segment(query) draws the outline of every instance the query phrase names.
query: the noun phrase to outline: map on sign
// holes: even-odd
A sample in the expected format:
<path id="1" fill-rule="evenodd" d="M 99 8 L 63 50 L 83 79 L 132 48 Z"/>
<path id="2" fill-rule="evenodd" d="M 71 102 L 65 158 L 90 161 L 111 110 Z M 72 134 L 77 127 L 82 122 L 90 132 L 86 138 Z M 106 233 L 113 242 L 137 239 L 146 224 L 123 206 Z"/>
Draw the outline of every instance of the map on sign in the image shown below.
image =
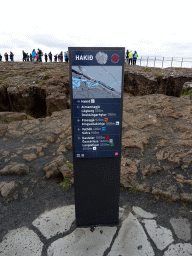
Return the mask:
<path id="1" fill-rule="evenodd" d="M 72 66 L 72 80 L 73 96 L 74 100 L 76 98 L 80 99 L 83 98 L 121 98 L 121 86 L 122 80 L 121 82 L 122 74 L 122 67 L 120 66 L 84 66 Z"/>

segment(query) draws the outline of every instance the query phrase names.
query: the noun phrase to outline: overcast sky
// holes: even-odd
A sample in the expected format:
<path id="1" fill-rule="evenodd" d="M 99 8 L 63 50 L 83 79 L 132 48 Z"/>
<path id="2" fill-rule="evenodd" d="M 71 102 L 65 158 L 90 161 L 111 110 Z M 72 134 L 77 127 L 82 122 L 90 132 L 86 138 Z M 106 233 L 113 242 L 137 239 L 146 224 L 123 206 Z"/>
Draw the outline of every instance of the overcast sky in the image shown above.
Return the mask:
<path id="1" fill-rule="evenodd" d="M 87 0 L 56 0 L 52 1 L 36 0 L 30 1 L 16 0 L 7 0 L 1 2 L 0 27 L 0 52 L 3 56 L 7 50 L 8 54 L 13 51 L 16 60 L 22 60 L 22 49 L 29 53 L 34 49 L 40 48 L 45 53 L 50 51 L 54 54 L 64 51 L 71 46 L 83 46 L 87 47 L 102 46 L 112 47 L 110 46 L 124 47 L 130 50 L 137 50 L 139 56 L 144 56 L 148 55 L 152 56 L 183 57 L 192 57 L 191 13 L 191 1 L 187 0 L 180 1 L 166 0 L 157 1 L 151 0 L 128 0 L 130 1 L 120 0 L 116 1 L 100 0 L 93 1 Z"/>

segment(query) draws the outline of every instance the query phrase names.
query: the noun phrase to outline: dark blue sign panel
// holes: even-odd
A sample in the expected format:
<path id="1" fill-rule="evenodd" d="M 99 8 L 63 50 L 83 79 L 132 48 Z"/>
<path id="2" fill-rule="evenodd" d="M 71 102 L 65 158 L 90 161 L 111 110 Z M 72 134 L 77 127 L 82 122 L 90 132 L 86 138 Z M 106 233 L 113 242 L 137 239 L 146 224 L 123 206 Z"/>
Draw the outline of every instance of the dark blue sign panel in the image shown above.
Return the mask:
<path id="1" fill-rule="evenodd" d="M 72 95 L 73 117 L 74 145 L 74 154 L 75 158 L 92 158 L 115 157 L 120 157 L 121 139 L 122 113 L 123 70 L 124 58 L 124 53 L 123 48 L 119 49 L 109 49 L 105 48 L 96 50 L 90 49 L 73 49 L 70 51 L 72 80 Z"/>

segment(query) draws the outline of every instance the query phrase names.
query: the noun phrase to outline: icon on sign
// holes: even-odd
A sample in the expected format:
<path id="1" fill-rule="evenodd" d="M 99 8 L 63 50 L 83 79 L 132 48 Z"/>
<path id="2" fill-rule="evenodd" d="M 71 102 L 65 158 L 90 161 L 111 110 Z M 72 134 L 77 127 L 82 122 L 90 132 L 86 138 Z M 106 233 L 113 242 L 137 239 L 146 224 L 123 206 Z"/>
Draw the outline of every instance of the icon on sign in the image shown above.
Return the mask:
<path id="1" fill-rule="evenodd" d="M 102 131 L 106 131 L 106 127 L 102 127 Z"/>
<path id="2" fill-rule="evenodd" d="M 80 108 L 80 106 L 77 106 L 77 108 Z"/>
<path id="3" fill-rule="evenodd" d="M 80 154 L 77 154 L 77 157 L 80 157 Z"/>
<path id="4" fill-rule="evenodd" d="M 108 122 L 108 118 L 104 118 L 104 121 L 107 122 Z"/>
<path id="5" fill-rule="evenodd" d="M 91 103 L 95 103 L 95 99 L 91 99 Z"/>
<path id="6" fill-rule="evenodd" d="M 82 121 L 78 119 L 77 121 L 79 122 Z"/>
<path id="7" fill-rule="evenodd" d="M 81 154 L 81 157 L 84 157 L 84 154 Z"/>
<path id="8" fill-rule="evenodd" d="M 79 131 L 82 129 L 78 128 L 78 132 Z"/>
<path id="9" fill-rule="evenodd" d="M 97 148 L 95 147 L 93 147 L 93 150 L 97 150 Z"/>
<path id="10" fill-rule="evenodd" d="M 110 146 L 114 146 L 114 143 L 110 143 Z"/>
<path id="11" fill-rule="evenodd" d="M 116 125 L 119 125 L 119 121 L 116 121 Z"/>
<path id="12" fill-rule="evenodd" d="M 113 139 L 110 139 L 109 142 L 112 143 L 113 143 Z"/>
<path id="13" fill-rule="evenodd" d="M 109 138 L 108 134 L 105 138 L 105 139 L 109 139 Z"/>
<path id="14" fill-rule="evenodd" d="M 81 137 L 78 137 L 78 139 L 81 139 Z"/>
<path id="15" fill-rule="evenodd" d="M 118 152 L 115 152 L 115 156 L 118 156 Z"/>
<path id="16" fill-rule="evenodd" d="M 77 103 L 80 103 L 80 100 L 78 100 Z"/>

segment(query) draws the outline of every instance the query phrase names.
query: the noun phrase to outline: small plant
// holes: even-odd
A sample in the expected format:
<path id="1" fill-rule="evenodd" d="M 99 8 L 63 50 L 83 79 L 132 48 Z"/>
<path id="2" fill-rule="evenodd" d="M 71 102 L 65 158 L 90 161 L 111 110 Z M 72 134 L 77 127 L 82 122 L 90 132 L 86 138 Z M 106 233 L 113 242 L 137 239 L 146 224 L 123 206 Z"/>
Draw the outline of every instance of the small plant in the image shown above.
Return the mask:
<path id="1" fill-rule="evenodd" d="M 73 163 L 67 161 L 66 164 L 72 171 L 73 169 Z"/>
<path id="2" fill-rule="evenodd" d="M 150 71 L 150 70 L 147 66 L 144 70 L 144 72 L 146 72 Z"/>
<path id="3" fill-rule="evenodd" d="M 66 191 L 69 187 L 69 181 L 65 176 L 64 180 L 59 184 L 61 185 L 63 190 Z"/>
<path id="4" fill-rule="evenodd" d="M 50 74 L 46 74 L 44 78 L 44 80 L 46 80 L 50 78 Z"/>
<path id="5" fill-rule="evenodd" d="M 131 193 L 134 194 L 138 192 L 139 190 L 139 189 L 135 187 L 131 187 L 130 190 Z"/>

